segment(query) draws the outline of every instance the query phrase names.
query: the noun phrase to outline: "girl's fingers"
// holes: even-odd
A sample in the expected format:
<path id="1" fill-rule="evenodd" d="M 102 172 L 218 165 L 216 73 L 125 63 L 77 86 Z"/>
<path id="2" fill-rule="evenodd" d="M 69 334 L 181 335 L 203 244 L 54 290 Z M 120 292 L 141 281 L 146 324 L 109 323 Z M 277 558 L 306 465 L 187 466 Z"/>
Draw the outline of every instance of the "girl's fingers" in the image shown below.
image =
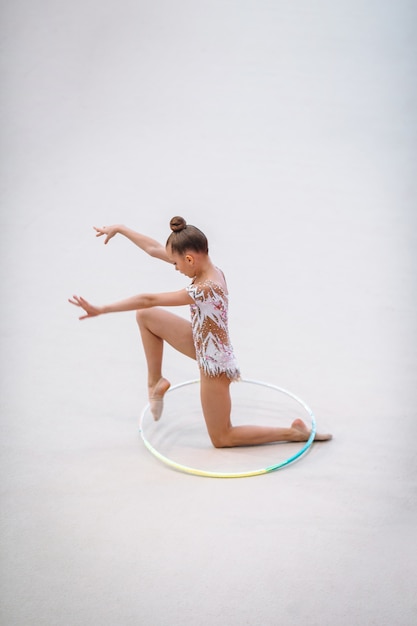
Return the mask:
<path id="1" fill-rule="evenodd" d="M 93 226 L 95 227 L 93 227 L 96 232 L 96 237 L 100 237 L 104 235 L 106 235 L 106 240 L 105 238 L 104 244 L 107 244 L 110 240 L 116 233 L 112 227 L 102 226 L 104 227 L 100 228 Z"/>
<path id="2" fill-rule="evenodd" d="M 74 295 L 73 297 L 68 299 L 69 302 L 77 306 L 82 307 L 86 306 L 88 307 L 89 305 L 86 300 L 85 300 L 81 297 Z"/>
<path id="3" fill-rule="evenodd" d="M 85 299 L 80 296 L 73 295 L 73 297 L 68 299 L 70 303 L 83 309 L 86 314 L 78 318 L 81 320 L 88 318 L 94 317 L 100 314 L 100 310 L 88 303 Z"/>

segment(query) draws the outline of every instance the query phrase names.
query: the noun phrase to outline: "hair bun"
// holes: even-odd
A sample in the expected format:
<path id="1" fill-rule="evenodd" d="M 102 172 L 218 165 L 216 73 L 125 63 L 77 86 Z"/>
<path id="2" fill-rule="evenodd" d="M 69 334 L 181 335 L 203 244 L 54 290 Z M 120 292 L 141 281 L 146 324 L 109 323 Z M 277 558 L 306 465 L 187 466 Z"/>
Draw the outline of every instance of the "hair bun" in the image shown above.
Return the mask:
<path id="1" fill-rule="evenodd" d="M 186 221 L 182 217 L 178 216 L 174 216 L 170 221 L 170 227 L 173 232 L 179 232 L 185 229 L 187 225 Z"/>

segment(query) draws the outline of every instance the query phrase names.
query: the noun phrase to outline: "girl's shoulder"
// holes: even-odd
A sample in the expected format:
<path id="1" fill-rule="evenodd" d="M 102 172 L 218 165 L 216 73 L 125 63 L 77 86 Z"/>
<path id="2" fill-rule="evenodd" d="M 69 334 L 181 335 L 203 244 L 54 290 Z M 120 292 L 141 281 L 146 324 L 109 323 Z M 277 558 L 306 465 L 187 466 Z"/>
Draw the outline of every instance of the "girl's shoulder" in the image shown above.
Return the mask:
<path id="1" fill-rule="evenodd" d="M 215 266 L 216 274 L 209 278 L 200 281 L 196 281 L 196 279 L 194 279 L 193 283 L 199 284 L 203 290 L 206 287 L 214 289 L 215 291 L 220 290 L 227 295 L 228 291 L 227 284 L 225 276 L 223 272 L 219 267 Z"/>
<path id="2" fill-rule="evenodd" d="M 199 282 L 195 281 L 191 283 L 187 289 L 188 292 L 198 296 L 206 298 L 207 297 L 214 294 L 224 296 L 228 295 L 226 286 L 215 280 L 209 279 L 205 279 Z"/>

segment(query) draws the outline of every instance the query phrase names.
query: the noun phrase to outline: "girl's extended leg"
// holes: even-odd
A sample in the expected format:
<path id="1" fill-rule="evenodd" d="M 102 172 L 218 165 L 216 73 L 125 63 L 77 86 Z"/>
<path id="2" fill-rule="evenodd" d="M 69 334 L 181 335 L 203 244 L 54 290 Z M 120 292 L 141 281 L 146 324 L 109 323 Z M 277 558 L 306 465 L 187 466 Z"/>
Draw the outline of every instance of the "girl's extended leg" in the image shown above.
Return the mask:
<path id="1" fill-rule="evenodd" d="M 302 420 L 296 419 L 289 428 L 257 426 L 253 425 L 232 426 L 230 419 L 231 409 L 230 388 L 230 382 L 225 374 L 218 377 L 211 377 L 201 374 L 201 401 L 205 420 L 210 438 L 214 446 L 218 448 L 256 445 L 281 441 L 292 442 L 300 442 L 305 441 L 309 438 L 310 432 Z M 330 439 L 332 435 L 322 435 L 316 434 L 315 440 L 325 440 Z"/>
<path id="2" fill-rule="evenodd" d="M 163 345 L 165 341 L 180 352 L 191 358 L 196 358 L 190 322 L 181 317 L 159 308 L 137 310 L 136 317 L 142 339 L 148 370 L 148 388 L 151 410 L 155 419 L 159 419 L 163 406 L 163 397 L 170 386 L 169 381 L 162 376 Z"/>

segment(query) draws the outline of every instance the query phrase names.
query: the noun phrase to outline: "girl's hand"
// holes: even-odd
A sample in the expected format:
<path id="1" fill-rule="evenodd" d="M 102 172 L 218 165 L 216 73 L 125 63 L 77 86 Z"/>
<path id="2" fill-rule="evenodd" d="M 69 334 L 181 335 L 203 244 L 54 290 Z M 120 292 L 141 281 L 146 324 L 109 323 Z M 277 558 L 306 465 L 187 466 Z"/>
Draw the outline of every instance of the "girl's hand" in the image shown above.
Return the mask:
<path id="1" fill-rule="evenodd" d="M 94 227 L 93 227 L 96 232 L 96 237 L 100 237 L 101 236 L 106 235 L 106 240 L 105 238 L 104 244 L 107 244 L 113 236 L 114 237 L 119 231 L 119 225 L 114 225 L 110 226 L 103 226 L 102 228 Z"/>
<path id="2" fill-rule="evenodd" d="M 70 298 L 67 300 L 72 304 L 83 309 L 85 312 L 87 314 L 82 316 L 78 319 L 82 320 L 88 318 L 94 317 L 99 315 L 103 312 L 101 308 L 94 306 L 87 302 L 84 298 L 74 295 L 72 299 Z"/>

